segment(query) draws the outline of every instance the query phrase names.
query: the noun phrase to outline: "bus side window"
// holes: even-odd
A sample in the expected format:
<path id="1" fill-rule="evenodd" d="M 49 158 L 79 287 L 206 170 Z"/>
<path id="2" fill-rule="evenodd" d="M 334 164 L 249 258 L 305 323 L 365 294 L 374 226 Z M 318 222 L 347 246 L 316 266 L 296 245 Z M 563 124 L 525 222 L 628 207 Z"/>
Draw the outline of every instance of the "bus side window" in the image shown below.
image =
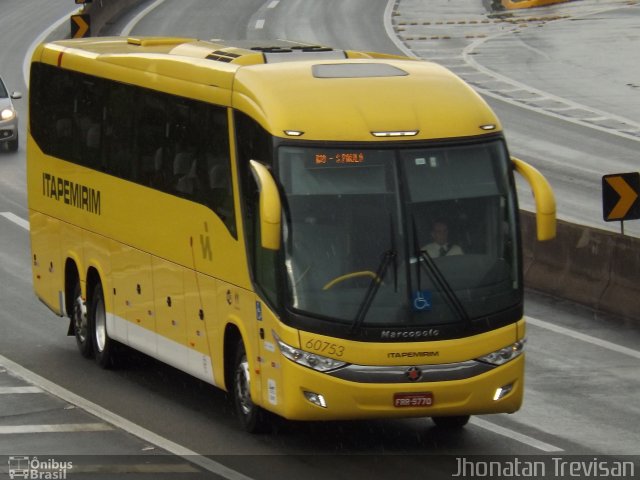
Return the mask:
<path id="1" fill-rule="evenodd" d="M 162 149 L 164 162 L 161 167 L 165 171 L 173 167 L 166 160 L 172 157 L 173 150 L 169 136 L 169 129 L 168 96 L 148 91 L 142 91 L 139 97 L 139 115 L 136 121 L 137 128 L 135 142 L 134 155 L 136 159 L 133 163 L 133 180 L 149 187 L 154 174 L 158 149 Z"/>
<path id="2" fill-rule="evenodd" d="M 199 116 L 208 120 L 195 128 L 199 144 L 197 149 L 198 159 L 197 172 L 199 195 L 203 200 L 220 218 L 235 238 L 237 232 L 234 205 L 229 140 L 229 128 L 226 109 L 213 106 L 205 106 L 203 110 L 198 109 Z"/>
<path id="3" fill-rule="evenodd" d="M 196 162 L 191 152 L 182 151 L 176 153 L 173 162 L 173 169 L 174 179 L 172 183 L 175 191 L 183 196 L 190 198 L 194 196 L 196 189 L 196 177 L 195 172 L 196 166 Z"/>
<path id="4" fill-rule="evenodd" d="M 100 79 L 83 75 L 73 74 L 76 93 L 74 100 L 73 128 L 74 132 L 72 144 L 74 145 L 73 160 L 84 166 L 95 169 L 103 169 L 101 142 L 104 112 L 103 103 L 103 94 L 105 82 Z"/>
<path id="5" fill-rule="evenodd" d="M 108 173 L 126 179 L 131 179 L 134 142 L 134 119 L 129 110 L 135 101 L 135 92 L 132 87 L 111 82 L 105 100 L 107 114 L 105 122 L 103 147 L 105 151 L 105 168 Z"/>
<path id="6" fill-rule="evenodd" d="M 255 273 L 256 279 L 272 303 L 277 304 L 276 287 L 277 281 L 276 276 L 278 269 L 274 268 L 277 252 L 262 248 L 260 241 L 260 232 L 258 208 L 259 197 L 256 182 L 250 170 L 250 160 L 255 160 L 268 166 L 273 166 L 273 148 L 270 135 L 254 120 L 241 112 L 235 112 L 234 120 L 235 124 L 238 172 L 244 210 L 243 211 L 245 229 L 249 247 L 250 264 Z"/>
<path id="7" fill-rule="evenodd" d="M 37 93 L 30 102 L 30 120 L 33 137 L 44 153 L 170 194 L 175 195 L 206 205 L 218 215 L 232 235 L 237 239 L 237 231 L 233 196 L 227 108 L 56 68 L 34 62 L 31 77 Z"/>
<path id="8" fill-rule="evenodd" d="M 74 74 L 50 66 L 37 63 L 32 66 L 32 79 L 38 98 L 34 97 L 30 103 L 30 119 L 34 138 L 44 152 L 50 155 L 67 160 L 76 160 L 73 158 L 74 146 L 73 105 L 75 94 Z"/>

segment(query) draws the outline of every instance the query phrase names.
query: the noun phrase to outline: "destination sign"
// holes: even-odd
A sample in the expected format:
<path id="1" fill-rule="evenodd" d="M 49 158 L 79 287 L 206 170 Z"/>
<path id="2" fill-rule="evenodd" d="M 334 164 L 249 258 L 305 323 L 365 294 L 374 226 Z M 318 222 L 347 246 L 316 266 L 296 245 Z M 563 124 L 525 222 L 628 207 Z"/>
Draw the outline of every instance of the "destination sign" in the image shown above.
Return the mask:
<path id="1" fill-rule="evenodd" d="M 336 153 L 315 153 L 315 165 L 320 166 L 336 166 L 362 164 L 365 163 L 366 158 L 364 152 L 340 152 Z"/>

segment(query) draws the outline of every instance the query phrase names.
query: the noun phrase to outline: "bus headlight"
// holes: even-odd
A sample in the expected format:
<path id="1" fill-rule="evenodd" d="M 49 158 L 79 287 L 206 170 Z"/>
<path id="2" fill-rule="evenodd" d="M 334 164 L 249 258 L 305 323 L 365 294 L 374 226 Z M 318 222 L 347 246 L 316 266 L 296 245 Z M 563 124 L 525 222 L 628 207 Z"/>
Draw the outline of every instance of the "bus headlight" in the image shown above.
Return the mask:
<path id="1" fill-rule="evenodd" d="M 282 354 L 291 361 L 320 372 L 326 372 L 338 369 L 348 364 L 342 361 L 337 360 L 312 353 L 293 347 L 283 342 L 275 332 L 272 332 L 274 338 L 277 343 Z"/>
<path id="2" fill-rule="evenodd" d="M 0 113 L 0 119 L 5 120 L 10 120 L 14 118 L 15 116 L 15 112 L 14 110 L 9 108 L 4 108 Z"/>
<path id="3" fill-rule="evenodd" d="M 514 359 L 523 353 L 525 340 L 525 338 L 511 345 L 476 359 L 476 360 L 494 365 L 502 365 Z"/>

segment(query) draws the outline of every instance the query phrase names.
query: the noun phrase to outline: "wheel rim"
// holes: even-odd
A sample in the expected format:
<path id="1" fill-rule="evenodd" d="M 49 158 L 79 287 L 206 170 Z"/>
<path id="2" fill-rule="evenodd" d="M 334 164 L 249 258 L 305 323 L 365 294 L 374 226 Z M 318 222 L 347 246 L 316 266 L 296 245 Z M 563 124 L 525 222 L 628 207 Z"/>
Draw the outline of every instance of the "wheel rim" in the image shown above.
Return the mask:
<path id="1" fill-rule="evenodd" d="M 81 343 L 85 343 L 87 339 L 88 321 L 87 323 L 86 307 L 82 299 L 82 297 L 78 296 L 75 301 L 74 318 L 75 332 L 78 339 Z"/>
<path id="2" fill-rule="evenodd" d="M 106 343 L 106 317 L 102 301 L 98 298 L 97 302 L 95 314 L 95 330 L 96 344 L 97 348 L 100 352 L 104 351 Z"/>
<path id="3" fill-rule="evenodd" d="M 240 361 L 236 370 L 235 381 L 237 401 L 242 413 L 246 416 L 250 415 L 253 408 L 253 405 L 250 394 L 250 375 L 248 362 L 245 354 Z"/>

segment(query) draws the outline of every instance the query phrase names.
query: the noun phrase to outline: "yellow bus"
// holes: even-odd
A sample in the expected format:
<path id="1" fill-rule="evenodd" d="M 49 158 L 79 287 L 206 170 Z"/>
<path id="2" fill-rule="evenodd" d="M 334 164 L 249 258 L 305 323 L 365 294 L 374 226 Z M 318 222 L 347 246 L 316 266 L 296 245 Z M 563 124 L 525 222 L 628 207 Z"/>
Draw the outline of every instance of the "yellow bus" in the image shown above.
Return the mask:
<path id="1" fill-rule="evenodd" d="M 273 414 L 292 420 L 326 420 L 431 416 L 439 427 L 462 427 L 471 415 L 517 411 L 522 403 L 525 335 L 521 250 L 514 169 L 523 174 L 533 188 L 537 202 L 538 238 L 544 240 L 555 236 L 555 204 L 548 182 L 533 168 L 509 156 L 500 123 L 484 101 L 467 84 L 439 65 L 408 58 L 283 42 L 264 44 L 153 37 L 135 38 L 106 37 L 45 43 L 36 49 L 31 64 L 28 151 L 28 195 L 35 294 L 59 316 L 68 316 L 80 352 L 105 368 L 116 364 L 119 344 L 127 345 L 232 393 L 241 425 L 248 431 L 266 430 Z"/>

